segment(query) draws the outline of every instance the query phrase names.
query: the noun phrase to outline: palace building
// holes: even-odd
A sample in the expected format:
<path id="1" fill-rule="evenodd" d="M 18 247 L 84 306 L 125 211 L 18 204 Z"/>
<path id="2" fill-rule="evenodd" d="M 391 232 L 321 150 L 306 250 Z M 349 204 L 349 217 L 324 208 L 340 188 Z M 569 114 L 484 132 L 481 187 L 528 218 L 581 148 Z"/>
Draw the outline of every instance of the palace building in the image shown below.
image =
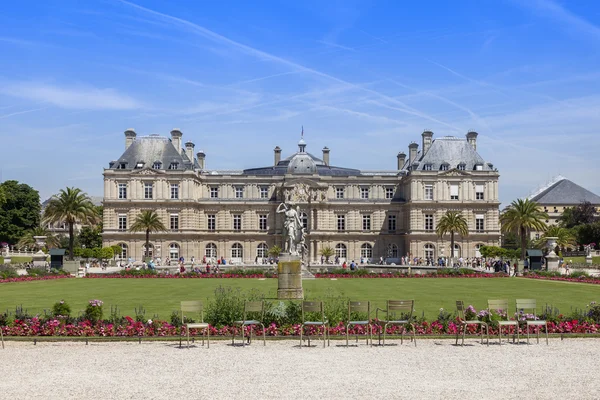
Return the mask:
<path id="1" fill-rule="evenodd" d="M 207 165 L 205 152 L 194 153 L 194 142 L 182 143 L 182 131 L 174 129 L 169 138 L 156 135 L 138 136 L 132 128 L 125 132 L 125 152 L 104 170 L 104 245 L 119 245 L 124 249 L 121 258 L 143 259 L 145 244 L 145 232 L 130 232 L 129 227 L 142 210 L 156 210 L 168 230 L 151 234 L 151 254 L 162 259 L 223 257 L 234 263 L 252 263 L 268 256 L 269 249 L 275 245 L 283 248 L 282 233 L 284 216 L 275 212 L 282 200 L 299 207 L 302 221 L 306 229 L 309 261 L 318 264 L 322 248 L 333 248 L 340 261 L 366 259 L 377 261 L 382 257 L 390 263 L 398 263 L 401 256 L 437 259 L 450 256 L 450 234 L 441 238 L 436 235 L 436 222 L 449 210 L 459 210 L 469 223 L 469 236 L 455 236 L 455 257 L 479 257 L 478 248 L 483 245 L 500 245 L 498 186 L 499 172 L 477 153 L 477 132 L 468 132 L 465 138 L 447 136 L 434 139 L 431 131 L 423 131 L 421 149 L 415 142 L 408 144 L 408 156 L 403 151 L 397 155 L 396 168 L 384 171 L 364 171 L 330 165 L 330 149 L 323 147 L 321 159 L 310 153 L 303 136 L 299 142 L 297 151 L 282 159 L 282 149 L 275 147 L 273 163 L 263 167 L 234 171 L 213 170 Z"/>

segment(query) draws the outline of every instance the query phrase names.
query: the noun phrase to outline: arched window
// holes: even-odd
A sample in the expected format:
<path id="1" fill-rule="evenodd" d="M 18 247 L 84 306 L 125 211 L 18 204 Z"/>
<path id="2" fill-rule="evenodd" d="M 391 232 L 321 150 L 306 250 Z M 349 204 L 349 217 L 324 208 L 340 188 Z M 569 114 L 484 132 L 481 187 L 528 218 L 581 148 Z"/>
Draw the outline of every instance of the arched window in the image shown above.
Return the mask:
<path id="1" fill-rule="evenodd" d="M 153 253 L 154 247 L 152 243 L 149 244 L 149 250 L 147 256 L 146 253 L 146 247 L 145 242 L 142 246 L 142 248 L 141 259 L 143 260 L 147 257 L 151 258 L 152 256 L 153 258 Z"/>
<path id="2" fill-rule="evenodd" d="M 179 259 L 179 245 L 175 243 L 171 243 L 169 247 L 169 256 L 171 260 L 175 260 Z"/>
<path id="3" fill-rule="evenodd" d="M 301 212 L 299 217 L 300 217 L 301 222 L 303 227 L 308 230 L 308 216 L 306 212 Z"/>
<path id="4" fill-rule="evenodd" d="M 120 243 L 117 245 L 121 247 L 121 253 L 122 254 L 118 255 L 121 260 L 127 260 L 128 258 L 128 248 L 127 244 L 123 243 Z"/>
<path id="5" fill-rule="evenodd" d="M 234 243 L 231 248 L 231 257 L 234 258 L 239 258 L 239 259 L 243 258 L 243 248 L 241 244 L 239 243 Z"/>
<path id="6" fill-rule="evenodd" d="M 388 245 L 387 256 L 389 258 L 398 258 L 398 248 L 396 244 L 390 244 Z"/>
<path id="7" fill-rule="evenodd" d="M 461 257 L 461 247 L 457 244 L 455 244 L 454 247 L 454 257 L 459 258 Z"/>
<path id="8" fill-rule="evenodd" d="M 208 243 L 205 248 L 205 257 L 208 258 L 216 258 L 217 256 L 217 248 L 216 244 L 212 243 Z"/>
<path id="9" fill-rule="evenodd" d="M 475 247 L 475 257 L 479 258 L 482 257 L 480 251 L 481 247 L 485 246 L 483 245 L 485 244 L 476 244 Z"/>
<path id="10" fill-rule="evenodd" d="M 433 244 L 428 243 L 424 245 L 424 254 L 425 258 L 432 259 L 434 259 L 435 255 L 435 248 Z"/>
<path id="11" fill-rule="evenodd" d="M 338 243 L 335 248 L 335 255 L 339 258 L 346 258 L 347 256 L 347 246 L 342 243 Z"/>
<path id="12" fill-rule="evenodd" d="M 257 247 L 257 257 L 262 258 L 267 258 L 268 256 L 268 247 L 266 243 L 260 243 Z"/>
<path id="13" fill-rule="evenodd" d="M 372 245 L 368 243 L 363 243 L 365 244 L 361 245 L 361 258 L 366 258 L 370 259 L 373 256 Z"/>

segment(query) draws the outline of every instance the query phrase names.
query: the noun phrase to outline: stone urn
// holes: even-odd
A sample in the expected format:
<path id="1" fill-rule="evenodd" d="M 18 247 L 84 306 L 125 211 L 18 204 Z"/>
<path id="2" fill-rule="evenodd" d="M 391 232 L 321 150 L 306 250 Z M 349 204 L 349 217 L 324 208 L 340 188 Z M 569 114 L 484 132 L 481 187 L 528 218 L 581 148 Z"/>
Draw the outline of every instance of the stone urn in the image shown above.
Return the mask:
<path id="1" fill-rule="evenodd" d="M 556 247 L 558 238 L 556 237 L 546 237 L 547 245 L 549 252 L 546 258 L 547 271 L 554 271 L 558 270 L 559 258 L 554 251 Z"/>

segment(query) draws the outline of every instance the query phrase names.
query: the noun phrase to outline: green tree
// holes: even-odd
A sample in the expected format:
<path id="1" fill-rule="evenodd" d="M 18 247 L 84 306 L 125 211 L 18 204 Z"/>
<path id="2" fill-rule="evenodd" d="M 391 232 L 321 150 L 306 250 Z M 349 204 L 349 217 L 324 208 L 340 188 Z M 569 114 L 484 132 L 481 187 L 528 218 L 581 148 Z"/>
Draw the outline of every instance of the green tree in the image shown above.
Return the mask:
<path id="1" fill-rule="evenodd" d="M 114 256 L 114 252 L 112 248 L 113 247 L 102 247 L 99 253 L 99 259 L 104 260 L 112 259 Z"/>
<path id="2" fill-rule="evenodd" d="M 269 249 L 268 253 L 270 256 L 277 257 L 281 254 L 282 250 L 279 246 L 275 245 Z"/>
<path id="3" fill-rule="evenodd" d="M 329 261 L 330 257 L 332 257 L 335 253 L 334 249 L 329 246 L 327 246 L 320 249 L 319 254 L 325 257 L 327 264 Z"/>
<path id="4" fill-rule="evenodd" d="M 37 228 L 40 224 L 40 217 L 41 207 L 39 193 L 30 186 L 13 180 L 9 180 L 0 184 L 0 188 L 3 194 L 4 201 L 0 206 L 0 242 L 6 242 L 13 245 L 17 243 L 27 230 L 31 230 Z"/>
<path id="5" fill-rule="evenodd" d="M 4 189 L 4 188 L 0 183 L 0 207 L 5 203 L 7 199 L 6 196 Z"/>
<path id="6" fill-rule="evenodd" d="M 96 226 L 83 226 L 80 231 L 78 235 L 79 242 L 80 246 L 84 246 L 87 248 L 102 247 L 102 238 L 101 234 L 102 230 L 99 226 L 95 225 Z"/>
<path id="7" fill-rule="evenodd" d="M 44 220 L 49 223 L 64 222 L 69 226 L 69 256 L 72 261 L 74 255 L 73 251 L 75 235 L 73 226 L 77 223 L 88 224 L 95 224 L 99 220 L 96 208 L 92 203 L 89 197 L 78 188 L 71 188 L 67 187 L 66 189 L 61 189 L 59 194 L 52 196 L 47 205 L 44 214 Z"/>
<path id="8" fill-rule="evenodd" d="M 554 225 L 548 227 L 542 236 L 536 242 L 536 247 L 540 248 L 546 246 L 548 237 L 554 237 L 558 238 L 556 242 L 558 247 L 563 248 L 574 247 L 577 243 L 576 238 L 572 231 L 569 229 Z"/>
<path id="9" fill-rule="evenodd" d="M 113 258 L 117 259 L 116 258 L 117 255 L 121 255 L 123 250 L 123 248 L 119 245 L 114 245 L 110 247 L 113 249 Z"/>
<path id="10" fill-rule="evenodd" d="M 562 214 L 559 220 L 560 225 L 565 228 L 572 228 L 579 225 L 592 223 L 597 220 L 596 213 L 596 207 L 589 202 L 585 201 L 574 207 L 570 207 L 565 209 Z"/>
<path id="11" fill-rule="evenodd" d="M 530 230 L 543 231 L 547 230 L 545 222 L 549 217 L 547 213 L 540 211 L 538 203 L 529 199 L 517 199 L 510 204 L 501 216 L 500 220 L 502 225 L 502 231 L 517 233 L 521 242 L 521 260 L 525 259 L 528 237 Z"/>
<path id="12" fill-rule="evenodd" d="M 596 249 L 600 247 L 600 221 L 592 223 L 579 225 L 575 228 L 577 240 L 580 245 L 585 245 L 595 243 L 596 245 L 595 247 Z"/>
<path id="13" fill-rule="evenodd" d="M 40 226 L 26 232 L 17 243 L 17 248 L 22 249 L 26 248 L 31 249 L 40 249 L 36 242 L 35 236 L 46 236 L 45 242 L 47 248 L 56 248 L 60 246 L 60 242 L 58 238 L 47 229 L 44 227 Z"/>
<path id="14" fill-rule="evenodd" d="M 467 222 L 465 218 L 460 212 L 456 211 L 447 211 L 445 215 L 439 220 L 436 230 L 437 236 L 443 237 L 445 234 L 450 233 L 451 259 L 455 258 L 454 257 L 454 243 L 455 233 L 457 233 L 464 237 L 468 235 L 468 226 Z"/>
<path id="15" fill-rule="evenodd" d="M 145 232 L 145 253 L 146 258 L 149 257 L 149 253 L 150 233 L 158 232 L 162 232 L 167 230 L 165 226 L 161 220 L 156 212 L 152 210 L 145 210 L 138 214 L 133 224 L 131 225 L 130 230 L 132 232 Z"/>

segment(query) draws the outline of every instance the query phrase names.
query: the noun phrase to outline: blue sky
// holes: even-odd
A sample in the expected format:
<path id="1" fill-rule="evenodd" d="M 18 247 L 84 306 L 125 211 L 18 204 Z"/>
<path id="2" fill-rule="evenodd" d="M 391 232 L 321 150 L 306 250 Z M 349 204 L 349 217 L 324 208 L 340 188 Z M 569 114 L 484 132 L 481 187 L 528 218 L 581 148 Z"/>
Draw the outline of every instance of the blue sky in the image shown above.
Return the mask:
<path id="1" fill-rule="evenodd" d="M 284 157 L 294 151 L 303 125 L 309 150 L 319 156 L 324 145 L 331 149 L 331 164 L 370 170 L 395 169 L 397 152 L 407 152 L 410 141 L 420 142 L 423 129 L 431 129 L 436 137 L 451 135 L 463 137 L 470 128 L 479 132 L 478 151 L 500 170 L 500 199 L 504 203 L 527 195 L 558 173 L 600 194 L 599 164 L 600 144 L 600 3 L 593 1 L 429 1 L 289 1 L 281 2 L 136 0 L 132 2 L 111 0 L 94 2 L 52 1 L 3 2 L 0 8 L 0 166 L 3 180 L 15 179 L 36 187 L 43 199 L 67 186 L 78 186 L 92 195 L 102 196 L 102 169 L 124 152 L 124 129 L 135 128 L 139 135 L 166 134 L 175 127 L 207 154 L 208 169 L 240 169 L 271 164 L 275 145 L 282 147 Z"/>

